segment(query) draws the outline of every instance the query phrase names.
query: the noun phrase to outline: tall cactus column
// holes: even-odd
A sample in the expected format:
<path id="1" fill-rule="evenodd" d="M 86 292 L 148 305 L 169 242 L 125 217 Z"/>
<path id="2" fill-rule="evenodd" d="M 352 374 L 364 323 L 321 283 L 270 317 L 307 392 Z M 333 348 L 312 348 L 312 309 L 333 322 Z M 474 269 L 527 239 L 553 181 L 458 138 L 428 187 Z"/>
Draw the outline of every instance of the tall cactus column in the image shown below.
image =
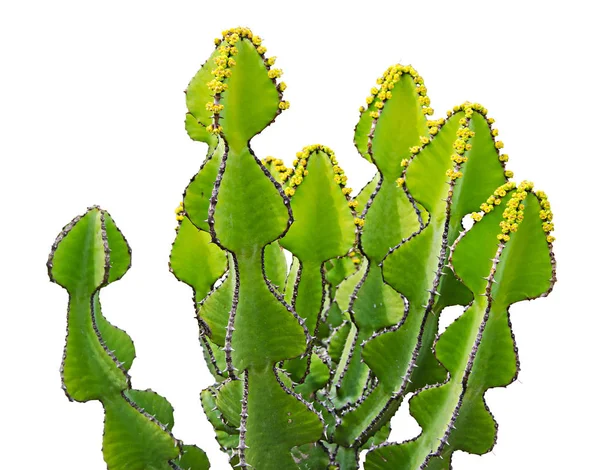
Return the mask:
<path id="1" fill-rule="evenodd" d="M 203 451 L 194 446 L 183 446 L 171 433 L 174 423 L 172 406 L 165 398 L 149 390 L 132 390 L 128 372 L 135 356 L 134 344 L 127 333 L 108 322 L 101 312 L 100 290 L 123 276 L 130 267 L 131 253 L 127 242 L 108 213 L 97 207 L 92 207 L 82 216 L 77 217 L 64 228 L 55 241 L 48 262 L 48 272 L 51 280 L 66 289 L 69 294 L 67 338 L 61 370 L 63 388 L 69 399 L 82 402 L 97 400 L 102 403 L 105 413 L 103 444 L 103 456 L 109 470 L 208 470 L 209 464 Z"/>
<path id="2" fill-rule="evenodd" d="M 213 241 L 230 254 L 229 276 L 234 280 L 233 297 L 225 334 L 226 369 L 231 378 L 243 381 L 242 404 L 240 416 L 238 455 L 240 466 L 263 469 L 296 468 L 291 452 L 294 447 L 318 441 L 323 431 L 322 421 L 310 405 L 291 392 L 278 378 L 274 370 L 276 363 L 299 356 L 305 352 L 311 337 L 304 322 L 276 291 L 264 275 L 264 248 L 285 234 L 293 221 L 289 199 L 249 147 L 250 139 L 265 128 L 288 104 L 280 99 L 282 86 L 275 83 L 282 71 L 270 68 L 274 60 L 263 57 L 266 51 L 259 38 L 243 27 L 225 32 L 212 57 L 214 78 L 205 85 L 211 98 L 205 106 L 211 111 L 210 122 L 204 122 L 207 132 L 217 135 L 223 143 L 224 149 L 209 207 L 207 220 Z M 205 220 L 194 220 L 193 213 L 203 213 L 185 205 L 194 225 L 200 226 Z"/>
<path id="3" fill-rule="evenodd" d="M 358 344 L 357 353 L 353 354 L 350 366 L 370 370 L 367 366 L 358 362 L 364 359 L 363 346 L 374 333 L 397 324 L 405 318 L 405 303 L 401 295 L 384 282 L 382 273 L 381 264 L 391 248 L 410 238 L 422 228 L 428 216 L 399 182 L 406 164 L 422 144 L 430 141 L 427 117 L 432 111 L 422 77 L 410 66 L 395 65 L 388 68 L 367 99 L 367 108 L 361 107 L 361 116 L 355 131 L 355 144 L 361 154 L 377 166 L 380 176 L 379 182 L 366 205 L 360 224 L 364 223 L 359 245 L 368 260 L 368 264 L 350 299 L 349 310 L 358 329 L 356 340 Z M 360 447 L 396 411 L 386 406 L 393 391 L 387 382 L 380 379 L 378 385 L 356 406 L 346 410 L 336 434 L 337 441 L 345 445 Z"/>

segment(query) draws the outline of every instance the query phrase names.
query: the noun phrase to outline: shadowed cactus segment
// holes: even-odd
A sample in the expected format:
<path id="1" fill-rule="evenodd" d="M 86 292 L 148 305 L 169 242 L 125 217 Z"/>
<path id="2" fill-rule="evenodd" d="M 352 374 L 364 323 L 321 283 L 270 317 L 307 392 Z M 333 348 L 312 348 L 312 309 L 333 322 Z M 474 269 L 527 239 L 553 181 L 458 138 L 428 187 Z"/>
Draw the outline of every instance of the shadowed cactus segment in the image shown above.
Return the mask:
<path id="1" fill-rule="evenodd" d="M 365 469 L 450 469 L 454 450 L 483 454 L 494 447 L 498 427 L 484 400 L 487 389 L 509 385 L 517 376 L 519 363 L 508 311 L 513 303 L 548 295 L 555 281 L 553 215 L 546 195 L 527 181 L 516 186 L 494 122 L 483 105 L 467 102 L 456 106 L 443 118 L 435 118 L 424 80 L 411 65 L 390 65 L 371 90 L 355 127 L 354 142 L 358 153 L 373 165 L 374 177 L 353 197 L 341 159 L 327 146 L 314 143 L 289 158 L 256 156 L 250 141 L 289 107 L 274 57 L 268 58 L 262 39 L 247 28 L 233 28 L 215 40 L 215 50 L 187 86 L 185 127 L 191 139 L 208 144 L 208 153 L 175 211 L 177 224 L 169 266 L 175 277 L 192 288 L 201 348 L 215 383 L 200 393 L 201 403 L 221 449 L 235 468 L 342 470 L 358 469 L 359 453 L 366 450 Z M 69 330 L 62 371 L 65 392 L 76 401 L 101 400 L 107 413 L 104 452 L 109 469 L 209 468 L 205 454 L 195 446 L 184 446 L 172 436 L 173 408 L 155 392 L 131 390 L 128 372 L 135 353 L 129 336 L 103 319 L 99 302 L 99 289 L 123 276 L 129 265 L 130 249 L 107 212 L 95 207 L 66 227 L 55 243 L 48 265 L 51 279 L 70 291 Z M 401 443 L 390 442 L 390 421 L 409 393 L 414 394 L 407 405 L 421 427 L 420 435 Z M 446 307 L 464 305 L 464 313 L 440 335 L 439 317 Z M 462 224 L 468 214 L 474 221 L 471 228 Z"/>

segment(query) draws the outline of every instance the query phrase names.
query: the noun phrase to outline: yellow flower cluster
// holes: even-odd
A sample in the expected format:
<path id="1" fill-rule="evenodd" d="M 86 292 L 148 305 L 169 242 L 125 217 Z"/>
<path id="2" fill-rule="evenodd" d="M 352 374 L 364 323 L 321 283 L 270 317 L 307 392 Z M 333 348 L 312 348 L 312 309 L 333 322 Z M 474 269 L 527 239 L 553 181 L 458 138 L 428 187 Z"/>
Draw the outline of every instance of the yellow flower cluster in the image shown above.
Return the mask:
<path id="1" fill-rule="evenodd" d="M 354 220 L 355 225 L 362 228 L 363 226 L 364 228 L 364 223 L 365 223 L 363 219 L 358 217 L 357 216 Z"/>
<path id="2" fill-rule="evenodd" d="M 178 206 L 175 210 L 176 218 L 177 221 L 180 222 L 185 219 L 184 214 L 183 202 L 180 202 Z"/>
<path id="3" fill-rule="evenodd" d="M 341 186 L 344 195 L 348 196 L 352 190 L 345 187 L 348 179 L 343 170 L 338 164 L 335 154 L 329 147 L 319 144 L 314 144 L 309 146 L 304 147 L 302 151 L 296 154 L 296 158 L 293 162 L 294 170 L 288 169 L 286 173 L 282 174 L 282 179 L 285 183 L 289 178 L 289 185 L 285 190 L 285 194 L 290 197 L 294 195 L 297 187 L 302 183 L 303 179 L 308 173 L 306 167 L 311 154 L 318 151 L 321 151 L 327 154 L 333 166 L 334 176 L 334 181 Z"/>
<path id="4" fill-rule="evenodd" d="M 468 161 L 468 157 L 464 153 L 472 149 L 472 145 L 469 143 L 470 139 L 476 134 L 469 128 L 470 118 L 472 115 L 472 106 L 468 101 L 462 105 L 454 107 L 454 112 L 464 111 L 465 117 L 460 119 L 459 122 L 460 126 L 456 133 L 456 139 L 453 143 L 453 147 L 455 152 L 451 157 L 451 161 L 455 164 L 454 168 L 446 170 L 446 175 L 453 181 L 463 176 L 463 173 L 459 170 L 462 164 Z M 452 111 L 449 113 L 450 117 L 453 113 Z"/>
<path id="5" fill-rule="evenodd" d="M 280 175 L 281 179 L 288 178 L 289 174 L 293 173 L 293 170 L 287 168 L 282 160 L 271 156 L 266 156 L 262 161 L 263 165 L 268 166 L 266 165 L 273 164 L 274 171 L 277 171 Z"/>
<path id="6" fill-rule="evenodd" d="M 443 118 L 436 120 L 429 120 L 427 121 L 427 125 L 429 128 L 429 134 L 433 136 L 435 136 L 439 131 L 444 122 Z"/>
<path id="7" fill-rule="evenodd" d="M 354 264 L 356 265 L 360 264 L 361 260 L 360 259 L 360 255 L 353 250 L 348 253 L 348 255 L 351 259 Z"/>
<path id="8" fill-rule="evenodd" d="M 523 203 L 527 196 L 527 194 L 533 190 L 533 183 L 527 181 L 523 181 L 512 195 L 503 213 L 503 219 L 500 223 L 501 233 L 496 237 L 501 241 L 505 242 L 510 240 L 509 233 L 513 233 L 517 231 L 519 225 L 523 220 L 525 207 Z"/>
<path id="9" fill-rule="evenodd" d="M 544 221 L 542 225 L 543 229 L 547 235 L 547 240 L 549 244 L 555 241 L 555 237 L 549 234 L 554 230 L 554 225 L 552 222 L 553 218 L 553 214 L 551 210 L 550 205 L 546 193 L 542 191 L 539 191 L 535 193 L 538 198 L 541 207 L 540 214 L 540 218 Z"/>
<path id="10" fill-rule="evenodd" d="M 447 116 L 450 117 L 455 113 L 461 111 L 465 111 L 465 118 L 463 118 L 459 121 L 461 125 L 465 126 L 465 121 L 473 115 L 473 112 L 477 112 L 483 116 L 490 127 L 491 133 L 494 138 L 498 136 L 499 132 L 497 129 L 492 129 L 491 125 L 495 123 L 495 119 L 487 116 L 488 110 L 479 103 L 473 103 L 467 102 L 463 104 L 456 106 L 451 110 L 447 112 Z M 501 141 L 494 141 L 495 149 L 499 150 L 504 148 L 504 143 Z M 504 163 L 508 161 L 508 155 L 504 154 L 499 155 L 499 160 Z M 513 176 L 511 171 L 507 170 L 504 175 L 510 178 Z M 441 124 L 433 124 L 437 126 Z"/>
<path id="11" fill-rule="evenodd" d="M 209 133 L 220 134 L 223 129 L 218 123 L 220 114 L 224 107 L 219 103 L 220 95 L 228 89 L 228 84 L 224 81 L 231 76 L 231 68 L 235 66 L 236 62 L 233 56 L 237 54 L 238 50 L 235 46 L 240 40 L 247 39 L 256 47 L 257 52 L 261 55 L 268 70 L 268 77 L 274 80 L 282 75 L 281 69 L 269 69 L 275 62 L 275 57 L 269 58 L 265 58 L 266 49 L 262 44 L 262 39 L 258 36 L 254 35 L 249 28 L 240 27 L 229 29 L 222 32 L 223 38 L 216 38 L 214 42 L 217 47 L 220 54 L 215 57 L 214 61 L 216 68 L 211 71 L 214 78 L 206 84 L 213 93 L 215 100 L 206 104 L 206 109 L 213 114 L 213 124 L 208 125 L 206 129 Z M 285 101 L 279 102 L 279 109 L 284 110 L 289 108 L 289 102 Z M 277 87 L 280 93 L 287 87 L 282 81 Z"/>
<path id="12" fill-rule="evenodd" d="M 494 207 L 500 204 L 502 197 L 506 196 L 507 192 L 515 189 L 516 185 L 514 182 L 508 182 L 495 190 L 493 195 L 488 198 L 480 207 L 484 213 L 488 213 L 492 211 Z M 475 212 L 471 214 L 472 220 L 478 221 L 482 219 L 482 214 L 478 212 Z"/>
<path id="13" fill-rule="evenodd" d="M 448 176 L 451 180 L 455 180 L 463 176 L 463 173 L 459 171 L 456 171 L 452 169 L 448 169 L 446 172 L 446 176 Z"/>
<path id="14" fill-rule="evenodd" d="M 419 101 L 424 115 L 433 115 L 433 110 L 430 106 L 430 99 L 427 95 L 427 90 L 421 77 L 411 65 L 406 66 L 397 64 L 388 68 L 384 73 L 383 77 L 378 78 L 376 82 L 379 88 L 375 87 L 371 88 L 371 94 L 366 98 L 367 108 L 364 106 L 360 106 L 359 110 L 362 114 L 375 101 L 374 107 L 377 109 L 369 112 L 370 117 L 376 119 L 380 117 L 380 112 L 383 108 L 386 101 L 392 98 L 392 91 L 403 74 L 409 74 L 416 85 L 416 90 L 419 95 Z"/>

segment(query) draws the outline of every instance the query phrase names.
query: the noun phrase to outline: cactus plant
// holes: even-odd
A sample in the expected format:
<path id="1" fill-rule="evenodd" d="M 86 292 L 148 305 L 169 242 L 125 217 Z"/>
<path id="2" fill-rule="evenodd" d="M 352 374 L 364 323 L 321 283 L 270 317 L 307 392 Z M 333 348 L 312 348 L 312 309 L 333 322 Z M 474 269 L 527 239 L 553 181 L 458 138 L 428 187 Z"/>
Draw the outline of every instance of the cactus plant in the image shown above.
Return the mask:
<path id="1" fill-rule="evenodd" d="M 552 214 L 547 196 L 528 181 L 515 185 L 494 122 L 481 104 L 465 102 L 448 112 L 445 119 L 431 119 L 433 111 L 422 77 L 410 66 L 395 64 L 386 70 L 361 107 L 354 140 L 358 153 L 375 166 L 376 175 L 354 196 L 334 151 L 318 143 L 302 148 L 289 169 L 281 158 L 256 156 L 249 143 L 290 106 L 282 97 L 286 87 L 260 39 L 246 27 L 224 31 L 212 54 L 188 85 L 185 127 L 191 139 L 208 144 L 208 155 L 190 182 L 176 211 L 177 227 L 169 264 L 174 277 L 192 287 L 201 347 L 215 383 L 201 392 L 201 403 L 222 450 L 228 454 L 231 466 L 260 469 L 358 469 L 359 452 L 366 450 L 365 469 L 449 469 L 455 449 L 482 455 L 495 445 L 497 426 L 484 400 L 486 389 L 510 384 L 518 374 L 519 363 L 508 311 L 512 303 L 549 294 L 555 281 Z M 108 213 L 95 206 L 66 226 L 55 242 L 48 264 L 50 278 L 69 291 L 68 333 L 62 370 L 65 393 L 75 401 L 101 400 L 105 409 L 104 455 L 109 469 L 209 468 L 208 459 L 198 447 L 184 446 L 172 436 L 172 407 L 155 392 L 132 390 L 128 371 L 135 354 L 132 339 L 101 316 L 98 290 L 123 276 L 130 263 L 130 249 Z M 409 393 L 413 394 L 408 406 L 423 431 L 411 441 L 390 442 L 390 421 Z M 440 335 L 439 318 L 445 307 L 464 305 L 464 313 Z M 464 222 L 469 213 L 474 220 L 472 227 Z"/>

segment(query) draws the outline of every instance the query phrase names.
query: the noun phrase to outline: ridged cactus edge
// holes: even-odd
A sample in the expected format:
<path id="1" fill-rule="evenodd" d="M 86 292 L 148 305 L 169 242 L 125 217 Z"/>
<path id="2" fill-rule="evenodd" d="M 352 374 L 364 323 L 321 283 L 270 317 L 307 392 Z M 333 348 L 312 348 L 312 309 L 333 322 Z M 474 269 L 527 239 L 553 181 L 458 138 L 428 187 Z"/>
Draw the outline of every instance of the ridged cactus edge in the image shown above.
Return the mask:
<path id="1" fill-rule="evenodd" d="M 393 64 L 376 81 L 360 111 L 353 138 L 358 153 L 373 165 L 374 177 L 354 195 L 338 155 L 324 144 L 306 145 L 286 164 L 283 158 L 257 156 L 250 144 L 253 137 L 267 129 L 290 104 L 282 97 L 286 87 L 261 38 L 246 27 L 224 30 L 214 50 L 187 87 L 185 129 L 192 140 L 208 144 L 207 154 L 176 208 L 176 232 L 168 265 L 175 278 L 191 287 L 200 345 L 214 384 L 201 391 L 199 400 L 231 467 L 260 469 L 347 470 L 359 468 L 359 454 L 366 450 L 365 469 L 450 470 L 455 450 L 482 455 L 494 447 L 499 427 L 485 401 L 487 389 L 507 386 L 516 379 L 520 364 L 509 312 L 511 304 L 549 295 L 556 280 L 552 211 L 546 194 L 527 181 L 515 184 L 493 119 L 480 103 L 463 102 L 436 120 L 423 77 L 410 65 Z M 102 450 L 108 470 L 209 469 L 208 457 L 198 446 L 185 445 L 173 435 L 173 406 L 157 392 L 132 388 L 129 370 L 136 355 L 133 342 L 127 333 L 108 322 L 100 308 L 100 289 L 121 278 L 131 266 L 131 248 L 108 212 L 94 205 L 63 228 L 53 245 L 47 264 L 50 279 L 68 291 L 67 334 L 61 369 L 62 386 L 70 401 L 101 401 L 105 414 Z M 415 438 L 399 443 L 390 438 L 392 417 L 401 406 L 407 406 L 422 430 Z M 465 311 L 442 332 L 438 320 L 446 307 L 461 305 Z"/>

